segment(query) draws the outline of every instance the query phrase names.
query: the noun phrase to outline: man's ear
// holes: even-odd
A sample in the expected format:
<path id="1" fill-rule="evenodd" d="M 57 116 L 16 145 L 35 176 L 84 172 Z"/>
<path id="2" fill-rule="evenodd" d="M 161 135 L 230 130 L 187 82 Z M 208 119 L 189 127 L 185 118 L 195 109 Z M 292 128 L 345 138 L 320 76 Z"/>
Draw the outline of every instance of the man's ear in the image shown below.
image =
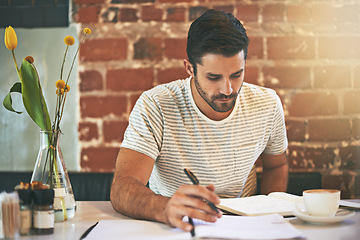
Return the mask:
<path id="1" fill-rule="evenodd" d="M 183 61 L 186 72 L 191 76 L 194 77 L 194 72 L 192 64 L 190 63 L 188 59 L 184 59 Z"/>

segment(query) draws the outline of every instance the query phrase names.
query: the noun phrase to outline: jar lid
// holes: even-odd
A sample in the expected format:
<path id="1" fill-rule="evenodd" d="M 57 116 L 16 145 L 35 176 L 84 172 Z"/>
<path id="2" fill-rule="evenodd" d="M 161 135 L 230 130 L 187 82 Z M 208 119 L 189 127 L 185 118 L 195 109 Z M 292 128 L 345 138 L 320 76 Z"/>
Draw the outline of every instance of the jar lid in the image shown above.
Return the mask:
<path id="1" fill-rule="evenodd" d="M 33 196 L 32 191 L 31 189 L 18 189 L 16 190 L 17 192 L 21 203 L 24 204 L 28 205 L 31 204 Z"/>
<path id="2" fill-rule="evenodd" d="M 52 205 L 54 201 L 54 190 L 52 189 L 39 189 L 33 191 L 33 196 L 34 204 L 39 205 Z"/>

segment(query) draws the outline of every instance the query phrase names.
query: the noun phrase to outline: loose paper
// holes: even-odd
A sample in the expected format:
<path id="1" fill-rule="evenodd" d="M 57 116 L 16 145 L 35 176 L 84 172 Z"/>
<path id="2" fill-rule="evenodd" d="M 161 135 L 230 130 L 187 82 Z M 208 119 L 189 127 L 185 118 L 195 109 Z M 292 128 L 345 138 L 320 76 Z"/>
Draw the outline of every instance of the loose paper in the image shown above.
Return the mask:
<path id="1" fill-rule="evenodd" d="M 277 214 L 250 217 L 244 216 L 223 216 L 215 223 L 210 223 L 194 219 L 196 238 L 211 238 L 234 239 L 280 239 L 303 238 L 304 236 L 281 216 Z M 155 240 L 188 239 L 192 239 L 191 234 L 176 228 L 172 228 L 164 224 L 149 221 L 133 220 L 102 220 L 89 234 L 85 239 L 89 240 L 94 239 L 125 239 L 134 240 L 138 239 Z"/>

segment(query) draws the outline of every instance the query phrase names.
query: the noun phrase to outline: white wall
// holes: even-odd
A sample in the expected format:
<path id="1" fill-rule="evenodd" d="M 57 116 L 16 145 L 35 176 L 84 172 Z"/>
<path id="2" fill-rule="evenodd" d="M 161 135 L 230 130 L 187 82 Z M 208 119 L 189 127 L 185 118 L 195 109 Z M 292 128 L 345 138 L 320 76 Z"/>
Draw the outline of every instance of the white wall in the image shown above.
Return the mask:
<path id="1" fill-rule="evenodd" d="M 13 61 L 11 51 L 6 48 L 3 41 L 4 37 L 5 29 L 0 29 L 0 100 L 1 104 L 0 109 L 0 171 L 32 171 L 34 166 L 39 148 L 40 129 L 32 120 L 27 113 L 23 106 L 20 94 L 13 94 L 13 105 L 16 110 L 24 111 L 21 115 L 7 111 L 2 104 L 4 98 L 14 83 L 19 81 Z M 35 59 L 34 63 L 37 69 L 40 79 L 51 119 L 53 121 L 56 96 L 55 82 L 59 79 L 62 60 L 66 46 L 62 39 L 67 35 L 73 36 L 76 40 L 75 44 L 69 48 L 65 64 L 63 76 L 67 76 L 74 55 L 78 45 L 78 31 L 76 25 L 72 25 L 68 27 L 56 28 L 39 28 L 31 29 L 15 28 L 18 39 L 18 45 L 15 52 L 19 68 L 23 58 L 30 55 Z M 69 84 L 71 89 L 67 97 L 64 114 L 61 125 L 64 135 L 61 136 L 61 146 L 67 168 L 70 172 L 80 170 L 79 160 L 78 139 L 77 127 L 78 123 L 78 84 L 76 63 L 70 77 Z"/>

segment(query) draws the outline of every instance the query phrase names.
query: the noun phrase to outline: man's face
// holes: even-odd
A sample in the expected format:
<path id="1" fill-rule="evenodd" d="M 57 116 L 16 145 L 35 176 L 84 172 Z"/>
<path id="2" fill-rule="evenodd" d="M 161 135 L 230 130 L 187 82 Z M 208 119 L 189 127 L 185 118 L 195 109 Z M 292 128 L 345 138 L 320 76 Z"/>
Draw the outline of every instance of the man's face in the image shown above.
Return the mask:
<path id="1" fill-rule="evenodd" d="M 243 50 L 234 56 L 230 57 L 225 57 L 221 55 L 213 54 L 207 54 L 202 57 L 202 64 L 197 64 L 197 73 L 194 77 L 195 85 L 197 91 L 203 100 L 216 112 L 227 112 L 232 110 L 242 85 L 244 77 L 245 65 L 244 54 Z"/>

